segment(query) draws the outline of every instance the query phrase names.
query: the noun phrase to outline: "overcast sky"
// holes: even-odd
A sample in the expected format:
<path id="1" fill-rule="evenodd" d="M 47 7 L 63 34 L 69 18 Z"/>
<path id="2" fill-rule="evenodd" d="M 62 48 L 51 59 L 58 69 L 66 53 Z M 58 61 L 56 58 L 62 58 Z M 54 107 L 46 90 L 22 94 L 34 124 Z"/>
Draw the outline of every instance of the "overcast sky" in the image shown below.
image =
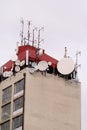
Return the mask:
<path id="1" fill-rule="evenodd" d="M 0 0 L 0 66 L 4 64 L 7 61 L 15 54 L 16 42 L 18 41 L 20 42 L 20 35 L 21 28 L 20 19 L 23 18 L 25 22 L 25 31 L 27 27 L 27 20 L 30 20 L 32 24 L 32 28 L 33 26 L 37 26 L 39 27 L 44 26 L 44 35 L 42 35 L 44 38 L 44 43 L 41 43 L 41 45 L 45 50 L 48 54 L 54 57 L 59 60 L 60 59 L 64 56 L 64 47 L 67 46 L 68 51 L 68 55 L 72 57 L 75 61 L 75 55 L 76 51 L 81 51 L 81 56 L 78 57 L 78 61 L 80 65 L 81 63 L 81 68 L 77 69 L 79 70 L 79 78 L 82 82 L 82 130 L 87 130 L 87 83 L 86 79 L 87 75 L 87 47 L 87 1 L 85 0 L 7 0 Z"/>

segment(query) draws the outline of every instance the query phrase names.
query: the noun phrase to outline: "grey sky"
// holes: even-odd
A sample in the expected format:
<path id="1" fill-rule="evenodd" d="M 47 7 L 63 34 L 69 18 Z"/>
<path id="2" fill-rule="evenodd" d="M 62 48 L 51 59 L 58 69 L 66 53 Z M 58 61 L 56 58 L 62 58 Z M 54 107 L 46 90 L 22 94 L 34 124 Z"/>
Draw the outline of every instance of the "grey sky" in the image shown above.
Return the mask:
<path id="1" fill-rule="evenodd" d="M 41 46 L 45 48 L 46 52 L 52 56 L 58 59 L 58 60 L 62 58 L 64 54 L 64 47 L 67 46 L 68 50 L 68 55 L 69 55 L 75 59 L 75 54 L 77 50 L 82 52 L 82 54 L 79 58 L 79 63 L 81 63 L 81 69 L 79 69 L 79 78 L 83 81 L 82 84 L 82 130 L 87 130 L 87 100 L 86 102 L 87 95 L 86 97 L 87 90 L 86 85 L 87 87 L 86 74 L 87 68 L 86 63 L 87 63 L 86 59 L 87 55 L 87 8 L 87 1 L 85 0 L 7 0 L 0 0 L 0 46 L 1 44 L 0 51 L 0 65 L 4 64 L 5 62 L 11 58 L 15 52 L 16 42 L 20 40 L 20 36 L 19 36 L 21 28 L 20 21 L 20 19 L 22 16 L 26 23 L 25 26 L 26 29 L 27 20 L 33 21 L 32 22 L 32 26 L 44 26 L 45 30 L 44 31 L 44 45 L 42 42 Z"/>

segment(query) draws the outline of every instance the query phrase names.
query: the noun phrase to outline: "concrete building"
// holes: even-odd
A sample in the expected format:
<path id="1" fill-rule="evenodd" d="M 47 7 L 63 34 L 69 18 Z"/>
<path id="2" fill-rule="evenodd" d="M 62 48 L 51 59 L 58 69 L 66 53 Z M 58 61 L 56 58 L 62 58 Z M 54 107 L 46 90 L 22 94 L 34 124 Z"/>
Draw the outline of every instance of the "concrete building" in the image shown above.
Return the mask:
<path id="1" fill-rule="evenodd" d="M 49 56 L 43 51 L 42 55 L 37 57 L 37 52 L 36 48 L 29 45 L 24 45 L 26 46 L 20 46 L 18 49 L 17 58 L 12 58 L 17 60 L 8 61 L 4 66 L 3 64 L 3 69 L 1 66 L 0 83 L 0 130 L 81 130 L 81 90 L 80 83 L 75 80 L 74 78 L 70 77 L 72 75 L 65 76 L 61 75 L 57 70 L 56 65 L 57 67 L 58 62 L 57 60 Z M 41 71 L 40 68 L 36 69 L 36 63 L 38 64 L 39 62 L 45 60 L 43 61 L 50 62 L 51 62 L 51 64 L 49 63 L 49 70 L 47 67 L 46 70 Z M 19 66 L 18 61 L 19 60 L 21 64 Z M 29 56 L 28 53 L 28 49 L 29 51 Z"/>

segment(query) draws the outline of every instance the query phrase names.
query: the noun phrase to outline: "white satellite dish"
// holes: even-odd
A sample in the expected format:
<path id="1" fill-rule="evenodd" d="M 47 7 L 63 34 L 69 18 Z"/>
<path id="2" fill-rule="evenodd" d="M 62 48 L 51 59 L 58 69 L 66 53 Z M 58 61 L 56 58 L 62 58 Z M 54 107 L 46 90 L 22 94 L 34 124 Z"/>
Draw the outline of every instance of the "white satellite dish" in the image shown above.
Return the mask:
<path id="1" fill-rule="evenodd" d="M 39 65 L 35 66 L 35 70 L 38 70 L 38 66 Z"/>
<path id="2" fill-rule="evenodd" d="M 32 67 L 36 67 L 37 65 L 37 63 L 36 62 L 32 62 Z"/>
<path id="3" fill-rule="evenodd" d="M 3 77 L 9 77 L 13 75 L 13 72 L 11 71 L 6 71 L 3 73 Z"/>
<path id="4" fill-rule="evenodd" d="M 36 62 L 32 62 L 32 67 L 36 68 L 34 69 L 37 70 L 38 70 L 38 66 Z"/>
<path id="5" fill-rule="evenodd" d="M 16 60 L 15 63 L 18 67 L 20 64 L 20 60 Z"/>
<path id="6" fill-rule="evenodd" d="M 38 69 L 41 71 L 45 71 L 48 67 L 48 63 L 45 61 L 40 61 L 38 64 Z"/>
<path id="7" fill-rule="evenodd" d="M 25 62 L 25 60 L 24 60 L 20 62 L 20 65 L 21 67 L 24 66 Z"/>
<path id="8" fill-rule="evenodd" d="M 18 58 L 17 54 L 16 56 L 15 54 L 11 59 L 12 61 L 16 61 Z"/>
<path id="9" fill-rule="evenodd" d="M 75 65 L 72 59 L 70 58 L 64 58 L 60 60 L 57 65 L 57 68 L 59 72 L 60 73 L 64 75 L 68 75 L 68 74 L 72 73 L 75 67 Z"/>
<path id="10" fill-rule="evenodd" d="M 15 71 L 18 72 L 20 71 L 20 66 L 16 65 L 18 66 L 15 66 Z"/>
<path id="11" fill-rule="evenodd" d="M 60 60 L 57 64 L 57 68 L 59 72 L 60 73 L 64 75 L 68 75 L 68 74 L 72 73 L 75 67 L 75 65 L 72 59 L 70 58 L 64 58 Z"/>
<path id="12" fill-rule="evenodd" d="M 29 68 L 29 71 L 31 74 L 35 72 L 37 70 L 34 68 Z"/>
<path id="13" fill-rule="evenodd" d="M 50 62 L 49 60 L 48 65 L 51 66 L 52 64 L 51 60 Z"/>

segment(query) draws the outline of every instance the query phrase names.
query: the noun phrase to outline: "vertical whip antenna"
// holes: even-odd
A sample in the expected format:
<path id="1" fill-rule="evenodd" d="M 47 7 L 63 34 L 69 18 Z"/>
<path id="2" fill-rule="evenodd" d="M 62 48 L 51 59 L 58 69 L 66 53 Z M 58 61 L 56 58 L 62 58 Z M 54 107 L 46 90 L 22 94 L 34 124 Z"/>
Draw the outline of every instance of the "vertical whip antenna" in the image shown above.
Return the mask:
<path id="1" fill-rule="evenodd" d="M 82 64 L 78 64 L 78 56 L 81 55 L 81 51 L 77 51 L 76 54 L 76 62 L 75 66 L 76 76 L 76 80 L 78 80 L 78 67 L 82 66 L 80 65 Z"/>
<path id="2" fill-rule="evenodd" d="M 40 34 L 41 30 L 44 30 L 44 27 L 41 27 L 38 31 L 38 49 L 41 41 L 40 38 Z"/>
<path id="3" fill-rule="evenodd" d="M 37 28 L 34 28 L 33 31 L 33 35 L 32 42 L 32 46 L 34 46 L 35 38 L 35 29 L 37 32 Z"/>
<path id="4" fill-rule="evenodd" d="M 30 24 L 31 24 L 29 20 L 28 22 L 28 37 L 27 35 L 28 39 L 28 44 L 29 46 L 30 36 Z"/>
<path id="5" fill-rule="evenodd" d="M 21 35 L 21 45 L 23 45 L 23 41 L 24 33 L 24 20 L 22 18 L 21 21 L 20 21 L 22 26 Z"/>
<path id="6" fill-rule="evenodd" d="M 16 45 L 16 49 L 15 50 L 17 55 L 18 53 L 18 46 L 19 42 L 17 42 Z"/>
<path id="7" fill-rule="evenodd" d="M 64 58 L 67 58 L 67 47 L 65 47 L 65 51 Z"/>

